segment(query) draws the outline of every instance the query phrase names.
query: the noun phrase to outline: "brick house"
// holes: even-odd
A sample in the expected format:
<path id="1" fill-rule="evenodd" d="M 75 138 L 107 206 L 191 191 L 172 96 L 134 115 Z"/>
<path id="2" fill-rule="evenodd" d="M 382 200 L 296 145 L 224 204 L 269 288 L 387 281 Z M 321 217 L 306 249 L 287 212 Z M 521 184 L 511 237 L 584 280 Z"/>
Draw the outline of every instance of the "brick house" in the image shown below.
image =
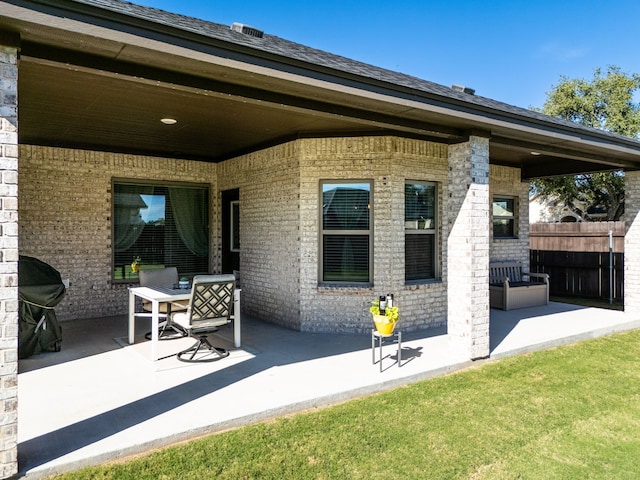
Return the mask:
<path id="1" fill-rule="evenodd" d="M 0 349 L 0 478 L 16 472 L 18 254 L 34 256 L 52 265 L 72 282 L 66 297 L 56 310 L 61 320 L 125 314 L 128 287 L 137 281 L 127 264 L 138 255 L 144 264 L 175 264 L 183 274 L 241 270 L 244 312 L 252 316 L 299 330 L 361 332 L 370 328 L 369 304 L 377 295 L 392 292 L 400 306 L 404 330 L 447 324 L 453 347 L 463 349 L 471 359 L 489 356 L 488 262 L 504 258 L 528 263 L 528 180 L 540 176 L 618 169 L 627 171 L 626 310 L 636 315 L 640 309 L 640 224 L 635 220 L 640 207 L 640 142 L 576 125 L 482 97 L 463 87 L 446 87 L 299 45 L 240 24 L 219 25 L 114 0 L 50 1 L 0 2 L 0 98 L 1 246 Z M 153 217 L 154 205 L 166 213 Z"/>

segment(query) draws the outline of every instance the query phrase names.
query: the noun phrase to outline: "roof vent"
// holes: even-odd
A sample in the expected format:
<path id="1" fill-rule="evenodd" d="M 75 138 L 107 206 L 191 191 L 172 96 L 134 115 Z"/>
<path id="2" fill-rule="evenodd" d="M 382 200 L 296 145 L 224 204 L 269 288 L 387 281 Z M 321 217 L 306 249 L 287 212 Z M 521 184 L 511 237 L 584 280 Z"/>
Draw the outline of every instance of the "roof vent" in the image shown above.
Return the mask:
<path id="1" fill-rule="evenodd" d="M 231 26 L 231 30 L 251 36 L 258 38 L 263 38 L 264 32 L 256 28 L 240 23 L 234 22 Z"/>
<path id="2" fill-rule="evenodd" d="M 456 91 L 472 95 L 475 95 L 475 89 L 470 88 L 462 85 L 454 84 L 451 88 Z"/>

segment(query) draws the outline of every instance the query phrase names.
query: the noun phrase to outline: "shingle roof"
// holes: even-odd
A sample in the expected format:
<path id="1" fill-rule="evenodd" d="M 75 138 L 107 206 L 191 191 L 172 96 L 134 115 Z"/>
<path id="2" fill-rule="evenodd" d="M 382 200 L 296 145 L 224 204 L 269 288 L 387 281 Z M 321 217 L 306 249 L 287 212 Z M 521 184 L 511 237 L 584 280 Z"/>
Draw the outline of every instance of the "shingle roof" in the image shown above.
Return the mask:
<path id="1" fill-rule="evenodd" d="M 229 26 L 139 5 L 119 0 L 72 0 L 76 3 L 97 7 L 113 12 L 155 23 L 162 26 L 174 28 L 233 45 L 251 49 L 280 57 L 283 63 L 292 60 L 308 64 L 309 68 L 318 67 L 365 79 L 386 83 L 388 88 L 401 87 L 412 90 L 416 94 L 432 95 L 473 108 L 478 107 L 504 115 L 519 117 L 524 117 L 529 120 L 553 124 L 579 130 L 584 130 L 593 134 L 595 130 L 572 122 L 477 95 L 461 92 L 452 88 L 412 76 L 389 70 L 309 47 L 266 33 L 260 38 L 234 31 Z M 630 141 L 629 138 L 603 131 L 598 131 L 599 135 L 609 136 L 614 139 Z"/>
<path id="2" fill-rule="evenodd" d="M 470 95 L 459 92 L 451 88 L 408 75 L 381 68 L 283 39 L 266 33 L 261 39 L 231 30 L 230 26 L 202 20 L 128 2 L 119 0 L 73 0 L 79 3 L 96 6 L 101 8 L 183 30 L 214 39 L 280 56 L 284 59 L 292 59 L 310 64 L 391 84 L 464 101 L 473 101 Z M 477 97 L 476 101 L 480 102 L 483 97 Z"/>

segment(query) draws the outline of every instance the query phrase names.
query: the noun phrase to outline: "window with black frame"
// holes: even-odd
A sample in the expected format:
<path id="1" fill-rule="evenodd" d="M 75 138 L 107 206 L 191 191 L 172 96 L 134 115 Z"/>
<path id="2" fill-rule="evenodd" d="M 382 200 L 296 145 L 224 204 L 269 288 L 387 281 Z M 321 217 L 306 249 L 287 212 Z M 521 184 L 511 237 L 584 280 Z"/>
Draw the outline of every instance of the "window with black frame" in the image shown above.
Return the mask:
<path id="1" fill-rule="evenodd" d="M 407 181 L 405 185 L 405 281 L 409 283 L 435 279 L 437 275 L 437 240 L 436 233 L 438 229 L 437 201 L 437 185 L 431 182 Z"/>
<path id="2" fill-rule="evenodd" d="M 492 212 L 493 234 L 494 238 L 516 238 L 517 233 L 516 230 L 515 214 L 516 202 L 514 197 L 504 197 L 494 196 L 492 204 Z"/>
<path id="3" fill-rule="evenodd" d="M 113 226 L 112 230 L 113 246 L 113 281 L 137 281 L 139 269 L 149 269 L 177 266 L 179 274 L 187 276 L 208 273 L 209 239 L 209 187 L 197 185 L 149 184 L 121 180 L 113 182 Z"/>
<path id="4" fill-rule="evenodd" d="M 327 181 L 321 183 L 322 208 L 321 213 L 321 253 L 320 282 L 349 284 L 371 282 L 371 250 L 372 246 L 371 209 L 371 182 L 345 182 Z"/>

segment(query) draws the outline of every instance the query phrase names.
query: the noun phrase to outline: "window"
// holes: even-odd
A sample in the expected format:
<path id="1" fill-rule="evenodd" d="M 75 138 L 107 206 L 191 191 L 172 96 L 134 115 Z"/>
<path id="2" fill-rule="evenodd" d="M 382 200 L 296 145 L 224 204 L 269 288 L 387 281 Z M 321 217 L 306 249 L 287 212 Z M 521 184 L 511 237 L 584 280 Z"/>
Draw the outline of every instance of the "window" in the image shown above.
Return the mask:
<path id="1" fill-rule="evenodd" d="M 437 273 L 436 261 L 437 255 L 437 239 L 436 235 L 437 229 L 437 187 L 435 183 L 427 182 L 407 181 L 405 185 L 405 282 L 413 282 L 436 279 Z"/>
<path id="2" fill-rule="evenodd" d="M 208 270 L 209 237 L 208 188 L 204 186 L 165 184 L 165 185 L 136 183 L 129 181 L 113 181 L 113 280 L 135 280 L 138 276 L 131 263 L 138 258 L 141 268 L 158 268 L 176 266 L 180 275 L 206 274 Z"/>
<path id="3" fill-rule="evenodd" d="M 371 279 L 371 254 L 372 242 L 371 213 L 371 182 L 337 182 L 321 182 L 322 207 L 321 212 L 321 253 L 320 276 L 321 282 L 354 283 L 369 283 Z"/>
<path id="4" fill-rule="evenodd" d="M 516 202 L 514 197 L 494 197 L 492 205 L 493 229 L 493 234 L 494 238 L 516 238 L 515 221 L 515 212 Z"/>

